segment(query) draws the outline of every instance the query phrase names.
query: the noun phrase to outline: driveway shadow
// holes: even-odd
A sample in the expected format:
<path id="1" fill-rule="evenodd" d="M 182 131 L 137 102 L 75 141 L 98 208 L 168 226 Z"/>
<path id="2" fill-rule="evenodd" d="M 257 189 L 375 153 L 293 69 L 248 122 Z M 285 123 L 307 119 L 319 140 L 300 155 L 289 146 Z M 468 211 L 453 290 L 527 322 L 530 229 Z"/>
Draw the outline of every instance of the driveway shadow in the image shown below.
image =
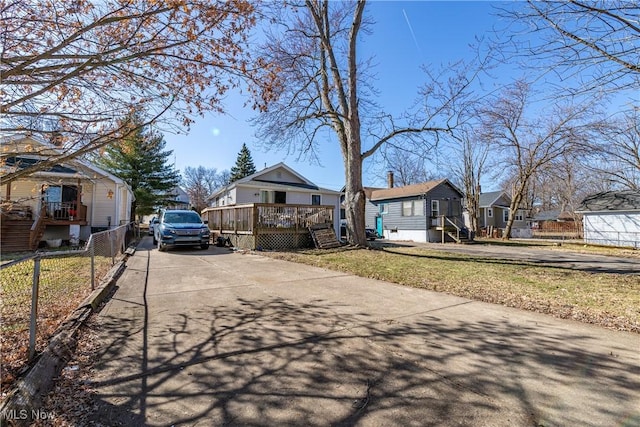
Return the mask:
<path id="1" fill-rule="evenodd" d="M 89 385 L 95 392 L 95 399 L 123 408 L 148 425 L 232 425 L 255 426 L 271 425 L 338 426 L 369 425 L 610 425 L 640 422 L 639 402 L 640 372 L 637 362 L 618 355 L 629 350 L 610 347 L 607 353 L 589 351 L 591 337 L 559 331 L 540 334 L 537 329 L 499 319 L 482 322 L 443 322 L 436 310 L 396 319 L 378 319 L 335 302 L 316 299 L 298 305 L 279 297 L 264 296 L 253 299 L 239 298 L 231 304 L 201 307 L 188 313 L 167 313 L 166 321 L 150 323 L 149 308 L 145 298 L 144 315 L 124 320 L 121 316 L 103 316 L 98 332 L 106 340 L 93 368 L 96 375 Z"/>

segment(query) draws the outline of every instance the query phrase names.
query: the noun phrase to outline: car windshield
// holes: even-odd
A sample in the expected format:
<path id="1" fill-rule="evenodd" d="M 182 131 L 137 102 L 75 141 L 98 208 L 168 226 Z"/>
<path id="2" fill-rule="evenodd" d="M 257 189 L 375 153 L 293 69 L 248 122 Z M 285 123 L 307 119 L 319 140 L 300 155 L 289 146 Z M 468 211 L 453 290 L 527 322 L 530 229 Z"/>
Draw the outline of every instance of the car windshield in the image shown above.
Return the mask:
<path id="1" fill-rule="evenodd" d="M 164 218 L 164 222 L 169 223 L 201 223 L 201 219 L 196 213 L 192 212 L 181 212 L 179 213 L 167 213 Z"/>

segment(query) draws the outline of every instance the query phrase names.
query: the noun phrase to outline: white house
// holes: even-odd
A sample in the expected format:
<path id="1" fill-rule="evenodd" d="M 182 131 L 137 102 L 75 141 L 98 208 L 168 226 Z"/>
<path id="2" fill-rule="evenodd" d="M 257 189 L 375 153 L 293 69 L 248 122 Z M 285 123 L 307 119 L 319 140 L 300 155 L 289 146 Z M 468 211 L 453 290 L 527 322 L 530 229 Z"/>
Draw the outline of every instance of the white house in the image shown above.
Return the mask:
<path id="1" fill-rule="evenodd" d="M 91 233 L 125 224 L 131 221 L 130 214 L 131 206 L 134 196 L 130 188 L 123 180 L 85 160 L 79 159 L 72 159 L 13 181 L 0 187 L 4 218 L 19 219 L 32 222 L 31 247 L 37 247 L 38 241 L 54 239 L 69 240 L 72 236 L 83 240 L 88 239 Z M 3 174 L 18 170 L 48 159 L 63 152 L 64 148 L 30 135 L 14 135 L 0 138 L 3 149 L 1 170 Z M 10 211 L 22 211 L 21 218 L 6 214 Z"/>
<path id="2" fill-rule="evenodd" d="M 209 199 L 209 207 L 219 207 L 258 203 L 263 203 L 297 205 L 331 205 L 334 209 L 334 229 L 339 236 L 340 199 L 340 191 L 321 188 L 288 166 L 281 162 L 220 188 L 213 193 Z"/>
<path id="3" fill-rule="evenodd" d="M 226 239 L 236 247 L 255 249 L 282 249 L 304 247 L 317 242 L 318 233 L 326 238 L 327 234 L 320 232 L 319 228 L 326 229 L 330 223 L 337 236 L 339 232 L 340 198 L 341 192 L 319 187 L 283 163 L 279 163 L 227 185 L 215 191 L 209 199 L 210 206 L 203 210 L 202 215 L 207 222 L 215 240 Z"/>
<path id="4" fill-rule="evenodd" d="M 583 214 L 584 238 L 586 243 L 594 244 L 640 248 L 640 191 L 616 191 L 604 192 L 592 195 L 584 199 L 576 212 Z"/>

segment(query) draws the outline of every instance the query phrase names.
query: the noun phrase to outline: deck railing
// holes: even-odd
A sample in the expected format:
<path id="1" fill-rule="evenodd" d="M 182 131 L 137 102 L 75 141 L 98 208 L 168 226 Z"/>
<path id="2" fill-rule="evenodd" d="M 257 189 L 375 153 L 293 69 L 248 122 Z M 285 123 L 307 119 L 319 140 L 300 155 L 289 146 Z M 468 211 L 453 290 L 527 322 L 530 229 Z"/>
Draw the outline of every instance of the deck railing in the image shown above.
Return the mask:
<path id="1" fill-rule="evenodd" d="M 209 229 L 223 233 L 234 233 L 253 234 L 275 232 L 307 232 L 309 227 L 315 224 L 334 223 L 334 207 L 326 205 L 300 205 L 256 203 L 252 204 L 206 208 L 202 213 L 203 218 L 208 220 Z"/>

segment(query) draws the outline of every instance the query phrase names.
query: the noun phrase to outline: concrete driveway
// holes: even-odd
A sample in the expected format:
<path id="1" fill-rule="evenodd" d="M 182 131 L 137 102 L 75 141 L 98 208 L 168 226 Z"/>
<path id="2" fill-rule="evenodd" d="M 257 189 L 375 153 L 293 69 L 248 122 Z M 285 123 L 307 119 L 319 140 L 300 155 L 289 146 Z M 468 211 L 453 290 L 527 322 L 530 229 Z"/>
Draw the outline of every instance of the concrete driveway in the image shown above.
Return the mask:
<path id="1" fill-rule="evenodd" d="M 106 425 L 209 426 L 227 425 L 366 426 L 611 426 L 640 424 L 640 336 L 432 292 L 387 283 L 214 247 L 206 251 L 182 249 L 162 253 L 152 248 L 150 237 L 144 239 L 118 282 L 118 290 L 97 317 L 97 330 L 103 343 L 90 386 L 98 392 L 95 418 Z"/>

